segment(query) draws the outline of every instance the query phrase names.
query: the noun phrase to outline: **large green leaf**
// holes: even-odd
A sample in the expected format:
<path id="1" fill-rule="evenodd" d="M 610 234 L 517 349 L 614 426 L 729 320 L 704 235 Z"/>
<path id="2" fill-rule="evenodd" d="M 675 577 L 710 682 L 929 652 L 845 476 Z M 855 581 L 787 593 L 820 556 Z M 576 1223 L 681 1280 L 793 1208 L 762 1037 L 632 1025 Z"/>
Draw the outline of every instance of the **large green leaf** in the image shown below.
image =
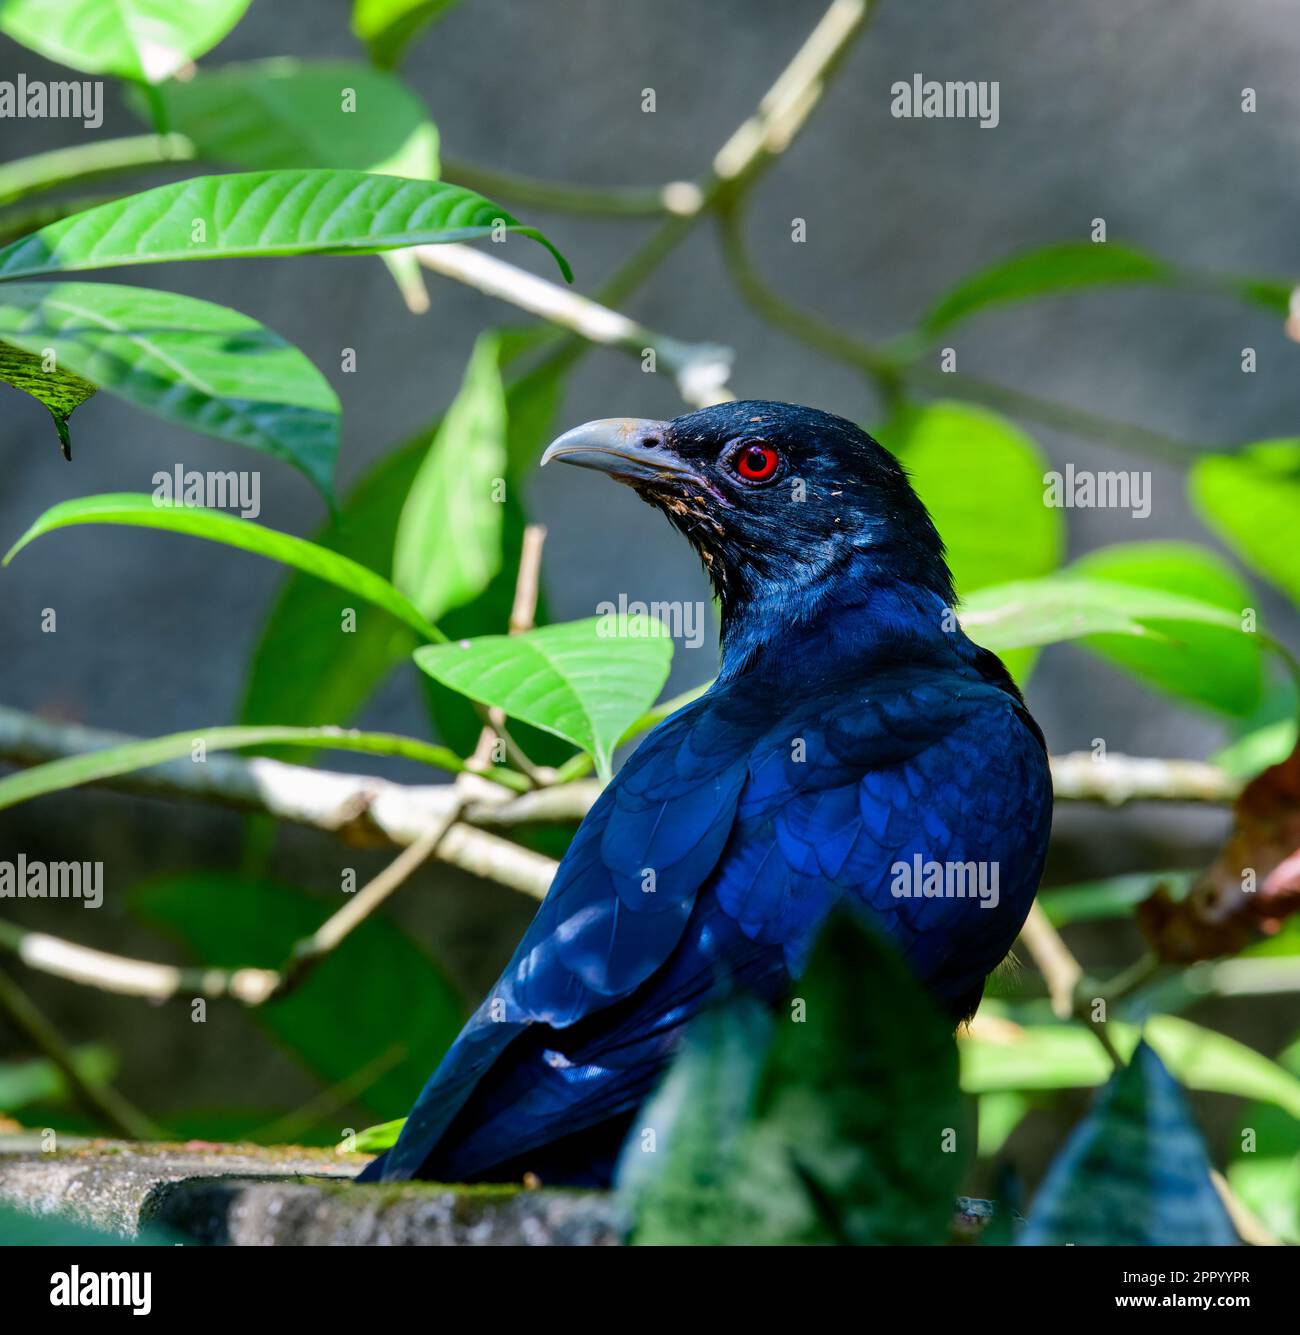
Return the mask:
<path id="1" fill-rule="evenodd" d="M 358 62 L 314 61 L 274 58 L 205 69 L 188 81 L 167 83 L 160 91 L 171 129 L 189 137 L 202 157 L 251 170 L 313 167 L 342 168 L 429 180 L 439 176 L 437 131 L 420 101 L 394 76 Z M 138 112 L 149 115 L 145 99 L 137 93 L 132 99 Z"/>
<path id="2" fill-rule="evenodd" d="M 970 316 L 992 306 L 1058 294 L 1086 287 L 1133 284 L 1166 285 L 1176 281 L 1176 271 L 1168 264 L 1137 249 L 1117 243 L 1098 243 L 1071 241 L 1020 252 L 965 278 L 935 303 L 921 320 L 921 333 L 931 338 Z"/>
<path id="3" fill-rule="evenodd" d="M 241 19 L 251 0 L 5 0 L 0 7 L 0 30 L 50 60 L 86 72 L 156 83 L 173 75 L 178 69 L 216 45 Z"/>
<path id="4" fill-rule="evenodd" d="M 541 233 L 518 222 L 501 207 L 470 190 L 440 182 L 418 181 L 345 170 L 303 169 L 199 177 L 154 188 L 60 220 L 0 250 L 0 278 L 29 277 L 125 264 L 233 257 L 279 256 L 312 253 L 370 253 L 403 246 L 471 240 L 491 236 L 495 227 L 537 240 L 551 251 L 567 280 L 573 278 L 566 261 Z"/>
<path id="5" fill-rule="evenodd" d="M 393 582 L 432 621 L 481 594 L 501 568 L 507 460 L 507 408 L 499 367 L 499 340 L 495 334 L 485 334 L 477 342 L 459 392 L 440 425 L 403 505 L 394 543 Z"/>
<path id="6" fill-rule="evenodd" d="M 408 1106 L 459 1030 L 463 1017 L 461 1000 L 441 969 L 402 931 L 384 916 L 372 916 L 353 932 L 288 996 L 255 1009 L 257 1021 L 328 1086 L 346 1085 L 368 1070 L 375 1074 L 355 1100 L 378 1115 Z M 280 968 L 295 941 L 310 934 L 347 899 L 339 892 L 332 902 L 280 884 L 245 880 L 225 872 L 190 874 L 132 888 L 128 900 L 134 914 L 183 943 L 199 963 L 216 967 Z"/>
<path id="7" fill-rule="evenodd" d="M 776 1029 L 762 1007 L 743 999 L 697 1019 L 659 1091 L 635 1120 L 620 1163 L 619 1185 L 635 1221 L 634 1240 L 644 1243 L 927 1243 L 946 1239 L 963 1160 L 968 1157 L 951 1027 L 890 948 L 855 921 L 841 917 L 827 930 Z"/>
<path id="8" fill-rule="evenodd" d="M 1208 1156 L 1183 1094 L 1149 1045 L 1140 1043 L 1128 1066 L 1115 1075 L 1049 1169 L 1030 1210 L 1029 1221 L 1018 1240 L 1021 1245 L 1072 1245 L 1219 1246 L 1236 1244 L 1238 1238 L 1213 1183 Z"/>
<path id="9" fill-rule="evenodd" d="M 966 595 L 986 586 L 1048 574 L 1059 566 L 1064 543 L 1064 524 L 1060 510 L 1044 505 L 1044 458 L 1031 439 L 1006 420 L 985 409 L 957 402 L 939 402 L 902 409 L 881 431 L 880 438 L 908 470 L 942 537 L 959 594 Z"/>
<path id="10" fill-rule="evenodd" d="M 312 724 L 349 721 L 398 662 L 408 662 L 417 640 L 408 629 L 384 616 L 358 616 L 354 631 L 343 632 L 341 617 L 345 601 L 332 586 L 301 574 L 291 574 L 269 615 L 249 669 L 241 715 L 243 722 Z M 365 476 L 315 541 L 383 575 L 391 572 L 394 535 L 406 497 L 437 428 L 421 433 L 385 457 Z M 512 470 L 505 516 L 502 570 L 481 597 L 447 617 L 447 633 L 457 639 L 504 629 L 511 604 L 523 518 L 516 499 L 519 490 Z M 510 457 L 530 460 L 553 419 L 562 383 L 558 375 L 548 372 L 522 377 L 506 390 Z M 440 736 L 454 749 L 469 754 L 482 724 L 466 698 L 425 677 Z"/>
<path id="11" fill-rule="evenodd" d="M 34 346 L 18 339 L 0 342 L 0 381 L 5 383 L 35 398 L 44 405 L 52 417 L 65 458 L 72 458 L 68 420 L 72 412 L 97 391 L 97 385 L 81 377 L 62 364 L 56 353 L 52 358 L 47 351 L 48 343 Z M 0 303 L 0 332 L 4 332 L 3 321 L 6 307 Z"/>
<path id="12" fill-rule="evenodd" d="M 227 750 L 287 745 L 405 757 L 457 773 L 465 768 L 459 757 L 445 748 L 416 739 L 388 733 L 374 733 L 330 727 L 304 728 L 271 725 L 213 727 L 127 742 L 46 762 L 0 778 L 0 810 L 54 792 L 196 756 L 196 746 L 201 743 L 204 755 Z M 491 771 L 497 780 L 511 786 L 503 771 Z"/>
<path id="13" fill-rule="evenodd" d="M 352 26 L 353 33 L 368 46 L 373 61 L 382 66 L 394 67 L 401 59 L 407 46 L 417 34 L 455 4 L 457 0 L 354 0 Z"/>
<path id="14" fill-rule="evenodd" d="M 496 635 L 420 647 L 414 660 L 429 676 L 481 703 L 501 708 L 506 714 L 569 741 L 594 757 L 599 774 L 609 777 L 613 749 L 624 732 L 656 698 L 668 675 L 673 645 L 663 625 L 654 618 L 636 616 L 614 624 L 616 619 L 594 618 L 545 627 L 512 636 Z"/>
<path id="15" fill-rule="evenodd" d="M 691 1023 L 659 1089 L 636 1117 L 619 1162 L 619 1191 L 635 1224 L 632 1240 L 638 1245 L 736 1245 L 761 1239 L 775 1192 L 761 1205 L 747 1193 L 752 1175 L 751 1120 L 760 1076 L 773 1030 L 771 1014 L 755 998 L 744 996 L 704 1012 Z M 798 1203 L 801 1192 L 790 1168 L 779 1185 Z"/>
<path id="16" fill-rule="evenodd" d="M 339 554 L 301 538 L 264 527 L 249 520 L 218 511 L 157 501 L 153 496 L 127 493 L 90 496 L 60 503 L 41 514 L 4 557 L 4 565 L 37 537 L 57 529 L 84 524 L 108 524 L 160 529 L 200 537 L 282 562 L 333 584 L 384 609 L 425 639 L 436 640 L 441 635 L 398 590 L 375 572 Z"/>
<path id="17" fill-rule="evenodd" d="M 274 455 L 295 465 L 328 496 L 339 446 L 340 410 L 337 397 L 325 378 L 300 351 L 251 318 L 217 304 L 161 291 L 108 284 L 61 283 L 0 285 L 0 337 L 42 358 L 51 350 L 59 366 L 168 421 Z"/>
<path id="18" fill-rule="evenodd" d="M 1233 1191 L 1275 1235 L 1291 1245 L 1300 1245 L 1300 1114 L 1289 1114 L 1277 1108 L 1258 1103 L 1248 1106 L 1242 1114 L 1236 1148 L 1227 1169 L 1227 1179 Z M 1299 1038 L 1278 1056 L 1278 1064 L 1294 1075 L 1300 1076 L 1300 1042 Z"/>
<path id="19" fill-rule="evenodd" d="M 1300 605 L 1300 545 L 1295 540 L 1296 517 L 1300 514 L 1300 439 L 1279 439 L 1254 444 L 1233 455 L 1212 455 L 1199 457 L 1191 469 L 1189 481 L 1192 500 L 1204 519 L 1247 565 L 1282 589 L 1296 605 Z"/>
<path id="20" fill-rule="evenodd" d="M 1021 1091 L 1088 1087 L 1102 1083 L 1110 1076 L 1112 1065 L 1096 1038 L 1078 1025 L 1029 1025 L 1010 1037 L 985 1038 L 973 1033 L 960 1042 L 962 1088 L 973 1095 L 994 1091 Z M 1191 1089 L 1263 1100 L 1300 1117 L 1300 1080 L 1266 1056 L 1229 1037 L 1176 1016 L 1158 1015 L 1146 1022 L 1145 1037 L 1176 1077 Z M 1131 1025 L 1113 1021 L 1107 1029 L 1120 1054 L 1130 1054 L 1138 1044 L 1138 1031 Z"/>
<path id="21" fill-rule="evenodd" d="M 996 651 L 1033 645 L 1045 645 L 1103 634 L 1136 636 L 1169 635 L 1176 639 L 1179 627 L 1188 625 L 1211 626 L 1243 634 L 1240 615 L 1210 602 L 1160 590 L 1066 574 L 987 587 L 966 598 L 961 609 L 961 624 L 974 641 Z"/>
<path id="22" fill-rule="evenodd" d="M 1262 652 L 1258 638 L 1241 632 L 1241 614 L 1252 603 L 1249 589 L 1221 559 L 1203 547 L 1184 543 L 1143 542 L 1110 546 L 1090 553 L 1071 565 L 1069 573 L 1134 586 L 1164 590 L 1219 607 L 1237 619 L 1234 628 L 1185 622 L 1165 638 L 1102 635 L 1083 639 L 1082 645 L 1163 691 L 1235 715 L 1248 715 L 1260 702 L 1263 680 Z"/>

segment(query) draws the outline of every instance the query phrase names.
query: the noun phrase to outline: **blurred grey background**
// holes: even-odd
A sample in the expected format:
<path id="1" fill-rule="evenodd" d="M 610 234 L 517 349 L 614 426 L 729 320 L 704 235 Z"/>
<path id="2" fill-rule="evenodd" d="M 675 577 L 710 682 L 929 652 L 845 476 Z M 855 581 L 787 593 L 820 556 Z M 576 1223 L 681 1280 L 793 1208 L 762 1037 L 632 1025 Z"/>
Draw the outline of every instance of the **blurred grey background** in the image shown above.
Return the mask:
<path id="1" fill-rule="evenodd" d="M 1199 271 L 1280 275 L 1300 272 L 1294 193 L 1300 102 L 1300 22 L 1285 0 L 1127 0 L 1059 7 L 1019 0 L 886 0 L 800 139 L 756 189 L 747 228 L 756 262 L 779 291 L 868 340 L 899 334 L 953 281 L 1019 248 L 1087 237 L 1092 218 L 1105 217 L 1110 235 Z M 821 0 L 465 0 L 413 46 L 403 74 L 428 105 L 449 155 L 491 167 L 584 184 L 656 183 L 699 175 L 823 12 Z M 248 656 L 282 576 L 273 564 L 185 538 L 88 527 L 47 537 L 3 572 L 0 594 L 0 702 L 145 736 L 234 720 Z M 1295 433 L 1299 352 L 1267 313 L 1210 296 L 1142 290 L 1102 291 L 992 312 L 956 332 L 961 370 L 1213 446 Z M 511 313 L 461 286 L 432 279 L 432 310 L 414 318 L 374 259 L 311 258 L 165 266 L 111 276 L 236 305 L 298 344 L 332 380 L 345 407 L 341 487 L 441 410 L 455 390 L 476 332 Z M 41 405 L 7 390 L 0 397 L 0 542 L 7 546 L 43 508 L 71 495 L 148 489 L 155 469 L 261 467 L 264 524 L 310 535 L 325 517 L 320 499 L 294 470 L 168 426 L 101 394 L 73 417 L 74 463 L 64 463 Z M 15 915 L 102 947 L 162 958 L 171 949 L 127 921 L 113 892 L 156 873 L 237 863 L 241 824 L 225 814 L 80 791 L 2 813 L 0 851 L 108 862 L 106 907 L 83 924 L 75 907 Z M 532 483 L 530 508 L 550 529 L 544 572 L 555 617 L 591 616 L 602 598 L 704 599 L 708 587 L 684 543 L 631 495 L 574 470 L 550 470 Z M 758 322 L 732 291 L 708 225 L 699 228 L 626 308 L 657 331 L 734 346 L 739 395 L 802 401 L 872 424 L 882 411 L 862 378 Z M 118 1032 L 128 1092 L 164 1064 L 177 1106 L 226 1097 L 212 1043 L 240 1052 L 241 1096 L 275 1105 L 310 1092 L 287 1060 L 246 1043 L 245 1016 L 215 1015 L 199 1051 L 189 1029 L 148 1008 L 24 975 L 35 996 L 70 1034 Z M 1095 736 L 1130 754 L 1205 756 L 1224 736 L 1214 719 L 1172 706 L 1071 648 L 1048 650 L 1032 683 L 1031 702 L 1055 751 L 1088 746 Z M 508 892 L 431 869 L 396 910 L 472 989 L 488 980 L 532 908 Z M 1206 811 L 1143 813 L 1140 823 L 1105 812 L 1062 812 L 1054 876 L 1203 861 L 1223 827 Z M 1106 542 L 1208 536 L 1186 509 L 1182 471 L 1027 424 L 1056 467 L 1154 467 L 1154 509 L 1145 521 L 1103 510 L 1069 512 L 1070 556 Z M 274 55 L 359 58 L 343 0 L 263 0 L 203 65 Z M 616 352 L 591 351 L 568 382 L 561 424 L 610 415 L 671 416 L 683 410 L 671 383 Z M 890 84 L 913 76 L 1001 81 L 1000 124 L 890 118 Z M 573 261 L 580 290 L 593 291 L 654 224 L 548 215 L 520 207 Z M 0 120 L 2 159 L 140 129 L 110 83 L 104 126 Z M 276 845 L 275 872 L 307 886 L 334 887 L 341 853 L 328 839 L 288 831 Z M 385 689 L 365 722 L 411 733 L 427 726 L 411 675 Z M 0 38 L 0 77 L 61 77 L 37 57 Z M 711 674 L 713 648 L 677 650 L 674 689 Z M 549 275 L 545 253 L 515 245 L 509 258 Z M 58 609 L 58 634 L 38 632 L 43 607 Z M 1240 373 L 1244 346 L 1259 349 L 1258 373 Z M 807 219 L 807 244 L 790 244 L 792 217 Z M 357 372 L 339 374 L 341 348 L 357 349 Z M 1258 90 L 1258 113 L 1241 113 L 1242 88 Z M 657 113 L 641 112 L 644 87 L 656 89 Z"/>

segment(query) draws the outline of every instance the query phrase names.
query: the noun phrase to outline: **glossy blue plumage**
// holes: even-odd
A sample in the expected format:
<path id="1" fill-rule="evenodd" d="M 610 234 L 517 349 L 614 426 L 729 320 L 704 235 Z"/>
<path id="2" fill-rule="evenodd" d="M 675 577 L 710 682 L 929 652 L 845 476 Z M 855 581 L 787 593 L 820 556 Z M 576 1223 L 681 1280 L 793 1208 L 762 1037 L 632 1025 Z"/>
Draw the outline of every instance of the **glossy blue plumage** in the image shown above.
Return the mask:
<path id="1" fill-rule="evenodd" d="M 723 671 L 709 692 L 658 727 L 633 754 L 583 822 L 539 912 L 502 976 L 425 1087 L 396 1146 L 363 1175 L 372 1178 L 511 1179 L 530 1169 L 547 1181 L 605 1182 L 621 1136 L 668 1061 L 685 1022 L 732 987 L 745 986 L 775 1001 L 799 972 L 829 907 L 842 900 L 870 914 L 954 1017 L 974 1010 L 986 976 L 1006 954 L 1028 910 L 1042 867 L 1050 821 L 1050 783 L 1042 739 L 997 659 L 971 644 L 945 613 L 944 581 L 886 578 L 876 547 L 850 551 L 830 569 L 783 590 L 766 584 L 761 615 L 734 619 L 724 643 Z M 893 869 L 922 861 L 996 867 L 998 906 L 970 899 L 898 897 Z"/>

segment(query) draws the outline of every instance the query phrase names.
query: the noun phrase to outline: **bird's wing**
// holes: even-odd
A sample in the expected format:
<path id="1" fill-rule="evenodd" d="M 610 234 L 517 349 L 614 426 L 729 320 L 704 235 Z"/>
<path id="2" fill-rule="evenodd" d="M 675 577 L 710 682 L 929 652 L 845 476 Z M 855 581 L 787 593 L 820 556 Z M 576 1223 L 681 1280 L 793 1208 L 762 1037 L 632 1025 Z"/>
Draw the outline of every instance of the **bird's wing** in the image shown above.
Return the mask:
<path id="1" fill-rule="evenodd" d="M 713 869 L 731 831 L 753 732 L 736 728 L 709 708 L 706 697 L 676 714 L 649 736 L 592 808 L 561 863 L 548 895 L 495 987 L 465 1027 L 422 1092 L 394 1148 L 362 1176 L 397 1180 L 414 1174 L 483 1075 L 525 1028 L 536 1023 L 563 1029 L 628 995 L 668 959 L 681 935 L 699 889 Z"/>
<path id="2" fill-rule="evenodd" d="M 840 896 L 869 910 L 923 979 L 956 1006 L 1004 957 L 1021 925 L 1041 869 L 1050 821 L 1050 786 L 1045 752 L 1017 697 L 987 681 L 911 669 L 880 675 L 847 693 L 841 692 L 767 734 L 753 746 L 748 781 L 738 804 L 734 833 L 713 885 L 723 906 L 752 940 L 785 946 L 792 972 L 797 973 L 823 913 Z M 923 864 L 975 865 L 971 874 L 997 880 L 997 903 L 896 895 L 895 868 L 914 869 L 918 856 Z"/>

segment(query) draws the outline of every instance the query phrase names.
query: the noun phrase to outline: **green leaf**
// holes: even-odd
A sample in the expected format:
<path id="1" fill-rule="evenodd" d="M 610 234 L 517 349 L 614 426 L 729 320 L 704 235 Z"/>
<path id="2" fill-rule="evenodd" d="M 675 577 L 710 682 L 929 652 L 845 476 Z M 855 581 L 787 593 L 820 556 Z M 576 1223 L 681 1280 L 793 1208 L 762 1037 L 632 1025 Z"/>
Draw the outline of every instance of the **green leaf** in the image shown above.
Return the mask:
<path id="1" fill-rule="evenodd" d="M 1137 249 L 1116 243 L 1065 242 L 1021 252 L 965 278 L 931 307 L 920 323 L 920 333 L 931 338 L 974 314 L 992 306 L 1058 294 L 1086 287 L 1139 284 L 1168 286 L 1177 280 L 1177 272 L 1168 264 Z"/>
<path id="2" fill-rule="evenodd" d="M 47 1058 L 34 1058 L 29 1060 L 0 1062 L 0 1114 L 13 1113 L 31 1104 L 63 1103 L 71 1097 L 68 1079 L 62 1070 Z M 105 1084 L 116 1075 L 117 1063 L 110 1049 L 97 1045 L 78 1046 L 71 1054 L 72 1064 L 82 1079 L 93 1085 Z"/>
<path id="3" fill-rule="evenodd" d="M 303 169 L 199 177 L 162 186 L 98 206 L 49 225 L 0 250 L 0 278 L 28 277 L 125 264 L 318 253 L 371 253 L 404 246 L 474 240 L 492 235 L 494 226 L 534 239 L 551 251 L 568 282 L 573 280 L 567 262 L 541 233 L 518 222 L 501 207 L 470 190 L 440 182 L 418 181 L 345 170 Z"/>
<path id="4" fill-rule="evenodd" d="M 1189 473 L 1190 498 L 1204 520 L 1245 564 L 1283 590 L 1293 602 L 1300 606 L 1300 548 L 1295 541 L 1295 520 L 1300 511 L 1300 439 L 1277 439 L 1250 445 L 1234 455 L 1209 455 L 1198 458 Z"/>
<path id="5" fill-rule="evenodd" d="M 1006 420 L 985 409 L 957 402 L 939 402 L 921 406 L 907 406 L 881 429 L 880 438 L 905 466 L 943 537 L 959 594 L 966 595 L 986 586 L 1048 574 L 1059 566 L 1064 544 L 1064 524 L 1060 510 L 1045 505 L 1043 473 L 1047 463 L 1031 439 Z"/>
<path id="6" fill-rule="evenodd" d="M 1221 1246 L 1237 1244 L 1237 1236 L 1212 1180 L 1209 1157 L 1181 1090 L 1150 1046 L 1142 1042 L 1127 1067 L 1116 1073 L 1049 1169 L 1030 1209 L 1028 1223 L 1018 1239 L 1020 1245 L 1117 1245 Z"/>
<path id="7" fill-rule="evenodd" d="M 60 365 L 57 356 L 48 370 L 44 343 L 36 348 L 16 340 L 0 342 L 0 380 L 38 400 L 47 408 L 53 419 L 64 457 L 71 459 L 71 449 L 68 420 L 73 411 L 97 391 L 97 385 Z M 5 306 L 0 303 L 0 332 L 5 332 L 4 325 Z"/>
<path id="8" fill-rule="evenodd" d="M 1038 901 L 1051 923 L 1059 928 L 1077 922 L 1129 918 L 1135 906 L 1150 896 L 1160 884 L 1186 886 L 1192 874 L 1184 871 L 1163 871 L 1126 874 L 1039 892 Z"/>
<path id="9" fill-rule="evenodd" d="M 285 563 L 337 586 L 384 609 L 428 640 L 438 639 L 440 634 L 392 584 L 360 564 L 311 542 L 220 511 L 168 504 L 149 495 L 126 493 L 91 496 L 58 503 L 42 514 L 4 557 L 4 565 L 36 538 L 57 529 L 82 524 L 109 524 L 160 529 L 200 537 Z"/>
<path id="10" fill-rule="evenodd" d="M 355 1100 L 375 1114 L 410 1104 L 463 1022 L 462 1001 L 437 964 L 389 919 L 374 915 L 359 926 L 287 996 L 253 1010 L 254 1019 L 330 1087 L 365 1081 Z M 198 963 L 215 967 L 281 968 L 293 943 L 312 932 L 347 899 L 340 891 L 327 900 L 286 886 L 217 872 L 188 874 L 132 888 L 128 901 L 134 915 L 183 943 Z"/>
<path id="11" fill-rule="evenodd" d="M 273 58 L 202 70 L 187 82 L 171 82 L 160 89 L 171 129 L 189 137 L 201 157 L 251 170 L 315 167 L 349 169 L 432 181 L 439 175 L 437 131 L 420 100 L 396 77 L 358 62 Z M 137 92 L 131 99 L 137 114 L 150 115 L 146 100 Z"/>
<path id="12" fill-rule="evenodd" d="M 330 584 L 292 573 L 268 617 L 249 670 L 241 716 L 243 723 L 313 723 L 349 721 L 396 664 L 408 661 L 417 641 L 409 629 L 385 616 L 358 614 L 354 631 L 343 633 L 341 617 L 346 602 Z M 315 541 L 383 575 L 391 572 L 394 535 L 406 497 L 437 428 L 419 434 L 373 467 Z M 481 597 L 448 617 L 448 633 L 456 639 L 494 632 L 507 626 L 523 521 L 517 502 L 516 472 L 511 471 L 505 517 L 503 569 Z M 516 381 L 507 391 L 509 450 L 530 461 L 552 422 L 563 382 L 555 372 L 538 372 Z M 480 720 L 464 697 L 425 677 L 440 737 L 468 755 L 481 731 Z"/>
<path id="13" fill-rule="evenodd" d="M 48 348 L 77 384 L 100 388 L 165 420 L 281 458 L 299 468 L 328 498 L 339 446 L 340 410 L 337 396 L 323 376 L 300 351 L 251 318 L 217 304 L 161 291 L 100 283 L 0 285 L 0 335 L 30 353 L 45 356 Z"/>
<path id="14" fill-rule="evenodd" d="M 397 528 L 393 560 L 393 582 L 431 621 L 479 596 L 501 568 L 503 507 L 507 453 L 507 408 L 499 367 L 499 339 L 494 333 L 478 339 L 461 387 L 441 424 L 408 493 Z"/>
<path id="15" fill-rule="evenodd" d="M 240 21 L 251 0 L 6 0 L 0 8 L 0 29 L 17 41 L 53 61 L 87 73 L 106 74 L 137 81 L 160 82 L 215 45 Z"/>
<path id="16" fill-rule="evenodd" d="M 1166 639 L 1103 635 L 1085 638 L 1081 645 L 1168 694 L 1238 716 L 1250 713 L 1260 703 L 1263 681 L 1262 651 L 1258 638 L 1242 633 L 1241 616 L 1252 600 L 1249 590 L 1228 565 L 1207 549 L 1192 544 L 1169 542 L 1147 542 L 1117 545 L 1096 550 L 1075 562 L 1067 573 L 1143 588 L 1159 589 L 1220 607 L 1236 620 L 1232 628 L 1184 623 Z"/>
<path id="17" fill-rule="evenodd" d="M 1280 763 L 1290 755 L 1297 745 L 1297 720 L 1293 717 L 1277 720 L 1241 736 L 1212 756 L 1210 761 L 1232 775 L 1242 778 L 1250 778 L 1268 767 Z"/>
<path id="18" fill-rule="evenodd" d="M 601 776 L 610 776 L 612 751 L 625 730 L 654 702 L 668 675 L 673 644 L 661 621 L 641 616 L 623 619 L 599 617 L 540 628 L 512 636 L 498 635 L 422 647 L 415 652 L 415 662 L 426 673 L 450 688 L 568 741 L 592 755 Z"/>
<path id="19" fill-rule="evenodd" d="M 889 943 L 850 915 L 842 915 L 824 931 L 805 976 L 795 985 L 793 1006 L 780 1019 L 758 1106 L 761 1122 L 777 1127 L 805 1182 L 817 1184 L 825 1227 L 833 1215 L 832 1234 L 855 1245 L 903 1245 L 945 1241 L 966 1155 L 967 1124 L 958 1085 L 958 1058 L 950 1019 L 942 1014 Z M 807 1005 L 802 1022 L 795 1007 L 800 999 Z"/>
<path id="20" fill-rule="evenodd" d="M 194 157 L 194 146 L 185 137 L 178 135 L 143 134 L 112 139 L 92 141 L 31 155 L 0 165 L 0 206 L 31 195 L 66 185 L 84 186 L 97 177 L 127 172 L 168 162 L 180 162 Z M 12 225 L 12 214 L 5 219 L 4 230 L 7 235 Z"/>
<path id="21" fill-rule="evenodd" d="M 457 0 L 353 0 L 352 32 L 368 46 L 373 61 L 380 66 L 396 67 L 412 39 L 455 4 Z"/>
<path id="22" fill-rule="evenodd" d="M 752 1171 L 749 1123 L 773 1027 L 770 1013 L 755 997 L 743 996 L 704 1012 L 691 1023 L 661 1085 L 636 1118 L 620 1159 L 617 1190 L 634 1222 L 632 1241 L 637 1245 L 741 1245 L 759 1239 L 782 1189 L 798 1203 L 801 1192 L 791 1170 L 762 1204 L 748 1197 Z"/>
<path id="23" fill-rule="evenodd" d="M 1050 1024 L 1023 1027 L 1013 1038 L 986 1038 L 968 1034 L 959 1044 L 962 1089 L 972 1094 L 1009 1090 L 1021 1091 L 1087 1087 L 1103 1083 L 1111 1073 L 1111 1063 L 1095 1037 L 1079 1026 Z M 1146 1022 L 1145 1037 L 1176 1077 L 1189 1088 L 1266 1101 L 1300 1117 L 1300 1080 L 1264 1055 L 1227 1036 L 1175 1016 L 1159 1015 Z M 1131 1025 L 1112 1021 L 1107 1030 L 1122 1056 L 1131 1053 L 1138 1043 L 1138 1031 Z"/>
<path id="24" fill-rule="evenodd" d="M 846 914 L 830 924 L 777 1027 L 759 1004 L 745 998 L 698 1017 L 659 1091 L 637 1118 L 620 1162 L 619 1187 L 635 1220 L 635 1241 L 710 1244 L 847 1243 L 857 1245 L 938 1242 L 947 1236 L 963 1160 L 950 1143 L 965 1123 L 957 1082 L 957 1060 L 951 1027 L 890 947 Z"/>
<path id="25" fill-rule="evenodd" d="M 1300 1245 L 1300 1117 L 1259 1103 L 1248 1106 L 1242 1115 L 1236 1143 L 1237 1147 L 1225 1174 L 1235 1195 L 1247 1205 L 1275 1235 L 1291 1245 Z M 1278 1064 L 1294 1075 L 1300 1076 L 1300 1043 L 1299 1039 L 1278 1056 Z"/>
<path id="26" fill-rule="evenodd" d="M 368 1127 L 357 1133 L 348 1149 L 356 1152 L 378 1154 L 383 1152 L 395 1145 L 406 1120 L 404 1117 Z"/>
<path id="27" fill-rule="evenodd" d="M 285 745 L 340 750 L 390 756 L 401 756 L 457 773 L 465 769 L 463 762 L 446 748 L 394 734 L 364 732 L 333 727 L 303 728 L 280 726 L 227 726 L 188 731 L 124 743 L 39 764 L 0 778 L 0 810 L 43 795 L 183 759 L 192 760 L 200 743 L 204 753 Z M 512 786 L 500 771 L 494 771 L 498 779 Z"/>
<path id="28" fill-rule="evenodd" d="M 1143 636 L 1166 634 L 1176 638 L 1179 628 L 1190 624 L 1216 627 L 1242 634 L 1240 613 L 1232 613 L 1212 603 L 1164 591 L 1077 576 L 1069 573 L 987 587 L 966 598 L 961 609 L 961 624 L 974 641 L 996 651 L 1033 645 L 1045 645 L 1101 634 Z"/>

